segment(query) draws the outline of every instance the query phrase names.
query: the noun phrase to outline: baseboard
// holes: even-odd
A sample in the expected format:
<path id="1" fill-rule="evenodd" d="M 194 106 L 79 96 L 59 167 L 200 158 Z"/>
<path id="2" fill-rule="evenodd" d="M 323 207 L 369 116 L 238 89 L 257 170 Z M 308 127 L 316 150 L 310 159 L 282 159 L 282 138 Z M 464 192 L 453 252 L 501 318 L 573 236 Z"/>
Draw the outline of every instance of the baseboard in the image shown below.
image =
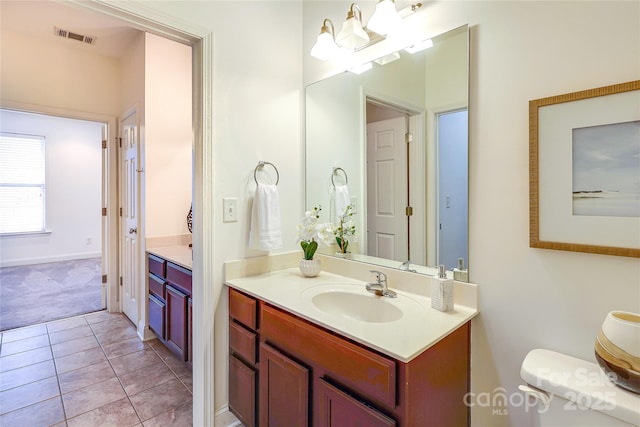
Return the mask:
<path id="1" fill-rule="evenodd" d="M 214 423 L 215 427 L 234 427 L 239 426 L 242 424 L 229 409 L 227 405 L 215 412 Z"/>
<path id="2" fill-rule="evenodd" d="M 63 255 L 46 257 L 34 258 L 20 259 L 14 260 L 0 260 L 0 267 L 11 267 L 31 265 L 65 261 L 69 261 L 83 259 L 96 258 L 100 258 L 103 254 L 100 252 L 95 252 L 91 253 L 71 254 Z"/>

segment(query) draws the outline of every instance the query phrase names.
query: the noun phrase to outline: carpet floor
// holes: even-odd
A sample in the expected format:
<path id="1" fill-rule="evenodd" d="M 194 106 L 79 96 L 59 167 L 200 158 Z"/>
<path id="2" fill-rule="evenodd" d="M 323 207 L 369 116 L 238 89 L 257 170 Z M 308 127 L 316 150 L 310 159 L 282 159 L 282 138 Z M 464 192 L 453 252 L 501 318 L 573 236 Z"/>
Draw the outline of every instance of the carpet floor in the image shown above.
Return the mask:
<path id="1" fill-rule="evenodd" d="M 0 331 L 37 324 L 88 313 L 103 309 L 102 301 L 101 258 L 91 258 L 78 260 L 23 266 L 0 268 Z"/>

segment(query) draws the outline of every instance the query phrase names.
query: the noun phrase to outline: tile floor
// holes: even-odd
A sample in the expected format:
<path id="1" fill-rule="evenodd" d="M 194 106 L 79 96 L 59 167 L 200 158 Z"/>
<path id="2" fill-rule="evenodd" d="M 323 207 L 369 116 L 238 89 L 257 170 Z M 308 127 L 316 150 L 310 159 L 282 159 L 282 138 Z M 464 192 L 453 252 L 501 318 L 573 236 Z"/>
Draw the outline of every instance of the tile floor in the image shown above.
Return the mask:
<path id="1" fill-rule="evenodd" d="M 24 427 L 49 426 L 61 427 L 134 426 L 192 426 L 192 377 L 190 369 L 157 340 L 141 343 L 132 324 L 121 314 L 110 314 L 103 311 L 95 313 L 3 332 L 0 336 L 0 426 Z"/>

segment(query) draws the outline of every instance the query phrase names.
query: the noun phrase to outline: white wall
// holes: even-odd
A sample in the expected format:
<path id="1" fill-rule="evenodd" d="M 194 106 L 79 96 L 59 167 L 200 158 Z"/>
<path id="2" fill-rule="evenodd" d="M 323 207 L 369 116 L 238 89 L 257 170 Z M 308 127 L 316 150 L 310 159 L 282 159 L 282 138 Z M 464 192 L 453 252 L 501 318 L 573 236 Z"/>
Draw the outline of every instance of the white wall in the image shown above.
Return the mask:
<path id="1" fill-rule="evenodd" d="M 22 265 L 82 258 L 99 257 L 101 253 L 101 210 L 102 124 L 93 122 L 33 114 L 29 114 L 7 110 L 0 110 L 0 131 L 45 136 L 45 166 L 46 228 L 49 234 L 16 235 L 0 236 L 0 266 Z"/>
<path id="2" fill-rule="evenodd" d="M 145 208 L 145 238 L 189 234 L 186 219 L 191 205 L 192 191 L 192 172 L 191 55 L 191 47 L 162 38 L 145 32 L 145 63 L 144 142 Z"/>
<path id="3" fill-rule="evenodd" d="M 471 25 L 470 167 L 470 279 L 480 286 L 480 317 L 472 323 L 472 391 L 492 393 L 497 387 L 503 387 L 508 395 L 518 391 L 520 363 L 530 349 L 544 347 L 592 361 L 594 339 L 607 312 L 616 309 L 640 312 L 640 264 L 637 259 L 529 248 L 528 139 L 528 100 L 633 80 L 640 78 L 640 2 L 519 2 L 471 2 L 427 2 L 426 13 L 420 15 L 428 29 L 440 32 L 467 23 Z M 305 85 L 331 73 L 330 66 L 307 56 L 324 17 L 334 17 L 327 11 L 310 16 L 305 2 L 303 54 Z M 523 408 L 509 407 L 506 415 L 492 414 L 492 408 L 476 406 L 472 411 L 472 424 L 478 426 L 530 426 Z M 361 2 L 365 21 L 372 14 L 374 4 Z"/>
<path id="4" fill-rule="evenodd" d="M 58 40 L 50 40 L 37 39 L 3 29 L 0 38 L 0 49 L 2 53 L 2 60 L 0 64 L 0 90 L 2 101 L 9 101 L 76 111 L 88 112 L 112 116 L 117 116 L 119 112 L 119 82 L 120 76 L 119 63 L 116 59 L 91 53 L 68 46 Z"/>

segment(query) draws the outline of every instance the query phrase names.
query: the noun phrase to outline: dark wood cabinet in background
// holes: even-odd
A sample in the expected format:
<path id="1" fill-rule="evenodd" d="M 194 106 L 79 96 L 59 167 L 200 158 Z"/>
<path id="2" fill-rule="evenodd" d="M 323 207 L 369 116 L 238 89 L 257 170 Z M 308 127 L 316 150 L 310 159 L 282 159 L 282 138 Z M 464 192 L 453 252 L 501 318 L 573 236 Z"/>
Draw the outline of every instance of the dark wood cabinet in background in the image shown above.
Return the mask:
<path id="1" fill-rule="evenodd" d="M 191 363 L 192 359 L 192 320 L 191 309 L 192 275 L 190 270 L 149 253 L 147 257 L 148 265 L 148 281 L 149 285 L 148 304 L 149 327 L 164 344 L 175 354 L 186 362 Z"/>
<path id="2" fill-rule="evenodd" d="M 415 427 L 444 426 L 459 427 L 469 425 L 469 409 L 464 403 L 464 395 L 469 392 L 470 336 L 470 322 L 466 323 L 407 363 L 396 360 L 262 301 L 229 288 L 229 346 L 230 356 L 229 379 L 229 407 L 245 426 L 273 427 L 278 426 L 350 427 L 354 426 L 379 427 Z"/>

